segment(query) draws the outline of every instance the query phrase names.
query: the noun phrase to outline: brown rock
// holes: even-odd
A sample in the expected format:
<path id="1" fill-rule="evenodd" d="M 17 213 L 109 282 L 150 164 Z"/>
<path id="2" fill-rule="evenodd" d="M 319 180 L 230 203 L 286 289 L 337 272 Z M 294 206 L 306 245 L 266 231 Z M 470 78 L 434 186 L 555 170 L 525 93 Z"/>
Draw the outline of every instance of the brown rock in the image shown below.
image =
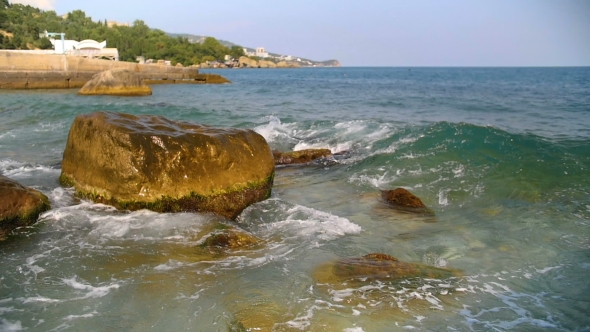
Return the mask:
<path id="1" fill-rule="evenodd" d="M 150 87 L 142 82 L 141 77 L 135 73 L 125 69 L 113 69 L 98 73 L 79 90 L 78 94 L 83 95 L 107 95 L 130 96 L 138 96 L 151 95 L 152 92 Z"/>
<path id="2" fill-rule="evenodd" d="M 31 225 L 37 221 L 39 214 L 50 209 L 49 199 L 39 191 L 29 188 L 23 186 L 17 182 L 1 175 L 0 176 L 0 240 L 4 240 L 9 232 L 18 227 Z"/>
<path id="3" fill-rule="evenodd" d="M 145 208 L 159 212 L 214 212 L 233 219 L 247 206 L 270 196 L 274 175 L 274 164 L 269 146 L 263 137 L 251 130 L 226 128 L 217 128 L 191 123 L 169 120 L 161 116 L 135 115 L 110 112 L 97 112 L 76 117 L 71 127 L 65 149 L 60 180 L 63 185 L 75 187 L 78 196 L 89 198 L 94 201 L 112 205 L 120 209 L 136 210 Z"/>
<path id="4" fill-rule="evenodd" d="M 320 280 L 323 282 L 329 281 L 330 282 L 338 280 L 342 281 L 350 279 L 368 279 L 391 280 L 416 277 L 433 278 L 445 278 L 460 275 L 460 271 L 438 268 L 417 263 L 409 263 L 400 261 L 396 258 L 382 253 L 372 253 L 362 257 L 348 258 L 339 260 L 332 264 L 323 266 L 322 268 L 328 268 L 328 271 L 320 271 L 316 276 L 322 276 L 322 279 L 337 279 L 335 280 Z"/>
<path id="5" fill-rule="evenodd" d="M 276 165 L 299 164 L 303 163 L 307 163 L 319 158 L 326 157 L 332 155 L 331 151 L 328 149 L 307 149 L 305 150 L 296 151 L 288 152 L 280 152 L 276 150 L 273 151 L 273 155 L 274 159 Z"/>
<path id="6" fill-rule="evenodd" d="M 394 190 L 381 191 L 381 196 L 383 200 L 392 205 L 401 207 L 410 208 L 421 208 L 423 209 L 427 207 L 419 198 L 411 193 L 407 190 L 402 188 L 398 188 Z"/>

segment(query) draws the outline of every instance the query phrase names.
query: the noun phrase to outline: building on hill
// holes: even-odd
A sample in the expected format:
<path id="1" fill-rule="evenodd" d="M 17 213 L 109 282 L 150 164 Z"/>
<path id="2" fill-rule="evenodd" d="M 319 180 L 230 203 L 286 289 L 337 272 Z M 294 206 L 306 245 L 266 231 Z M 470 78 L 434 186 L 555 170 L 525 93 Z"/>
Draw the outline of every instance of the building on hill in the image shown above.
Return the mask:
<path id="1" fill-rule="evenodd" d="M 124 22 L 126 23 L 120 22 L 116 22 L 118 21 L 110 20 L 112 21 L 107 21 L 107 27 L 112 28 L 114 26 L 124 26 L 128 27 L 130 26 L 129 22 Z"/>
<path id="2" fill-rule="evenodd" d="M 267 51 L 266 51 L 264 47 L 257 47 L 256 50 L 255 54 L 257 57 L 264 58 L 269 57 L 269 55 Z"/>

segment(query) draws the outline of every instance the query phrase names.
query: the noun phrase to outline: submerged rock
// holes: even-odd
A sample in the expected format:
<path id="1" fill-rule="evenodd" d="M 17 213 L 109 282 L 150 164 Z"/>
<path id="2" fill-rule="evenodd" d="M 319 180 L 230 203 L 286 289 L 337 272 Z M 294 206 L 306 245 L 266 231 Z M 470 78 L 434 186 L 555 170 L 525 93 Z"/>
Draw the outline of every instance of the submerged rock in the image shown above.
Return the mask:
<path id="1" fill-rule="evenodd" d="M 136 74 L 126 69 L 111 69 L 97 74 L 80 89 L 78 93 L 81 95 L 108 95 L 131 96 L 140 96 L 151 95 L 152 91 L 150 87 L 142 82 L 141 78 Z"/>
<path id="2" fill-rule="evenodd" d="M 97 112 L 76 117 L 71 127 L 64 153 L 60 182 L 64 185 L 74 187 L 78 196 L 114 206 L 119 209 L 135 210 L 148 209 L 158 212 L 213 212 L 232 219 L 250 204 L 266 199 L 270 196 L 274 175 L 274 164 L 270 148 L 263 137 L 251 130 L 212 127 L 191 123 L 169 120 L 161 116 L 135 115 L 110 112 Z"/>
<path id="3" fill-rule="evenodd" d="M 276 150 L 273 150 L 274 161 L 276 165 L 281 165 L 298 164 L 307 163 L 317 159 L 327 157 L 333 155 L 329 149 L 307 149 L 303 150 L 288 152 L 280 152 Z"/>
<path id="4" fill-rule="evenodd" d="M 342 281 L 350 279 L 368 279 L 391 280 L 419 277 L 430 278 L 446 278 L 460 275 L 460 271 L 438 268 L 417 263 L 408 263 L 400 261 L 396 258 L 382 253 L 373 253 L 361 257 L 347 258 L 322 266 L 316 273 L 316 279 L 320 279 L 320 282 L 330 282 L 334 279 Z"/>
<path id="5" fill-rule="evenodd" d="M 432 213 L 422 201 L 416 196 L 407 190 L 403 188 L 398 188 L 394 190 L 385 190 L 381 191 L 381 198 L 389 205 L 394 208 L 402 210 L 411 212 L 426 213 Z"/>
<path id="6" fill-rule="evenodd" d="M 217 230 L 211 233 L 209 237 L 207 237 L 203 243 L 203 247 L 212 247 L 228 249 L 240 249 L 250 247 L 255 245 L 259 243 L 260 241 L 250 234 L 244 231 L 239 230 L 235 229 L 223 229 Z"/>
<path id="7" fill-rule="evenodd" d="M 23 186 L 17 182 L 1 175 L 0 176 L 0 240 L 4 240 L 9 232 L 18 227 L 27 226 L 36 222 L 41 213 L 50 209 L 50 204 L 48 198 L 39 191 L 29 188 Z"/>

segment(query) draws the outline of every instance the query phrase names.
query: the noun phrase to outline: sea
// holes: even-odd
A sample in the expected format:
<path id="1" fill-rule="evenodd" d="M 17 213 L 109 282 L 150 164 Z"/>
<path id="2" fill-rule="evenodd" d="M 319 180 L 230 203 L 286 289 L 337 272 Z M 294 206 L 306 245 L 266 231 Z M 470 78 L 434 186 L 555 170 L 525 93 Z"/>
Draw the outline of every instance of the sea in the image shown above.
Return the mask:
<path id="1" fill-rule="evenodd" d="M 15 230 L 0 246 L 0 331 L 411 331 L 590 331 L 590 68 L 342 68 L 202 70 L 226 76 L 233 83 L 222 85 L 153 85 L 153 95 L 146 97 L 78 96 L 76 90 L 0 91 L 0 173 L 46 194 L 53 208 L 40 216 L 36 224 Z M 210 213 L 165 214 L 148 211 L 122 211 L 75 197 L 73 189 L 60 186 L 58 179 L 69 128 L 76 116 L 100 110 L 137 114 L 146 114 L 213 126 L 252 129 L 264 137 L 272 149 L 286 151 L 328 147 L 338 157 L 296 166 L 277 167 L 271 198 L 247 207 L 234 222 Z M 413 276 L 395 280 L 366 278 L 344 280 L 331 277 L 330 263 L 380 252 L 403 261 L 459 271 L 455 276 L 441 279 Z M 257 246 L 216 251 L 201 245 L 219 227 L 236 227 L 259 239 Z M 380 201 L 380 191 L 402 187 L 420 197 L 433 214 L 416 214 L 394 209 Z"/>

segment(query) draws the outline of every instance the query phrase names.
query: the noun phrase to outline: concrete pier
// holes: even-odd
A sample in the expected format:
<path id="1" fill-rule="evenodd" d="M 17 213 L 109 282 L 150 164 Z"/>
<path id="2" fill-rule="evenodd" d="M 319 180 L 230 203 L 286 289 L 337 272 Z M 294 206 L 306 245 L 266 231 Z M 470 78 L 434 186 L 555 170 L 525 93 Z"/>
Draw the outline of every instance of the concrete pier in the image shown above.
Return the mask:
<path id="1" fill-rule="evenodd" d="M 0 89 L 57 89 L 80 88 L 97 73 L 106 70 L 118 68 L 124 68 L 137 73 L 146 84 L 216 84 L 229 83 L 229 81 L 220 75 L 212 74 L 200 74 L 198 68 L 186 67 L 177 67 L 153 64 L 142 64 L 127 62 L 84 58 L 64 55 L 48 54 L 29 54 L 24 52 L 1 50 L 0 55 Z"/>

